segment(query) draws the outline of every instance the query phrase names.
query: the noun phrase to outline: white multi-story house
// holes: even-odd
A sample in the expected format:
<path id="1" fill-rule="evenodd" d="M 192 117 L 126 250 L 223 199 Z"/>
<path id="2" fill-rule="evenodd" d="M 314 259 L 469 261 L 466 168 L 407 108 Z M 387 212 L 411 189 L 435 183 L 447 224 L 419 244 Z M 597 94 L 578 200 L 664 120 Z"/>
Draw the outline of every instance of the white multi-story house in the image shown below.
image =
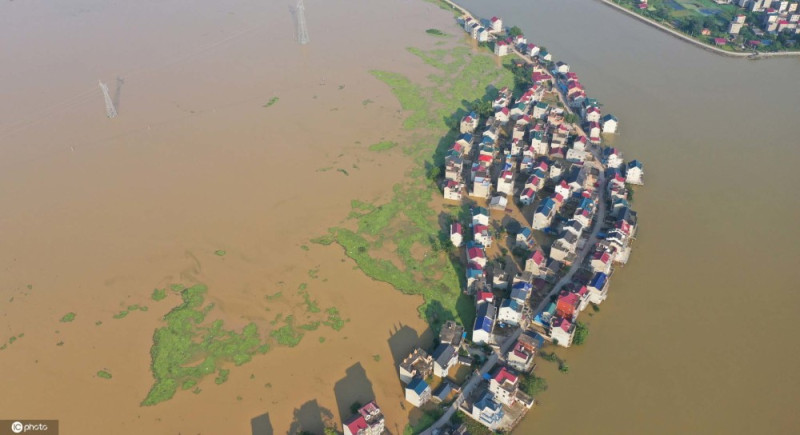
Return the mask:
<path id="1" fill-rule="evenodd" d="M 502 367 L 494 373 L 490 380 L 489 386 L 489 390 L 494 396 L 495 401 L 503 404 L 509 406 L 513 405 L 515 400 L 515 395 L 517 391 L 519 380 L 518 376 L 514 375 L 504 367 Z"/>
<path id="2" fill-rule="evenodd" d="M 643 166 L 641 162 L 637 160 L 633 160 L 626 165 L 626 182 L 630 184 L 643 185 L 643 178 L 644 174 L 643 170 Z"/>
<path id="3" fill-rule="evenodd" d="M 432 391 L 429 385 L 421 378 L 416 377 L 405 387 L 405 399 L 410 403 L 416 407 L 420 407 L 430 400 L 432 395 Z"/>

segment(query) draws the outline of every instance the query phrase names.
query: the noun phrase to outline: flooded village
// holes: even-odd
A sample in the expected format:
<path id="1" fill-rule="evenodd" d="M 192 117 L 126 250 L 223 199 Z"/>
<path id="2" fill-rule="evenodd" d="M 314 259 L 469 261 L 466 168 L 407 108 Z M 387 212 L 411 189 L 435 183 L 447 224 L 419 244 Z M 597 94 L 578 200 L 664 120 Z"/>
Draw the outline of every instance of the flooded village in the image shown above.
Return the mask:
<path id="1" fill-rule="evenodd" d="M 468 211 L 468 219 L 449 223 L 449 241 L 459 252 L 465 275 L 463 292 L 474 298 L 476 317 L 473 325 L 460 325 L 450 320 L 442 326 L 436 345 L 430 349 L 416 348 L 399 364 L 398 371 L 407 403 L 439 418 L 423 434 L 453 434 L 474 433 L 477 423 L 490 431 L 507 432 L 514 428 L 536 401 L 536 395 L 545 388 L 542 380 L 534 375 L 535 359 L 545 344 L 567 347 L 584 342 L 589 330 L 578 318 L 587 307 L 597 308 L 608 296 L 610 279 L 616 269 L 627 263 L 637 231 L 637 214 L 631 207 L 632 185 L 643 185 L 643 164 L 637 160 L 626 161 L 618 149 L 603 145 L 603 136 L 616 133 L 619 121 L 611 114 L 603 115 L 600 103 L 591 98 L 567 63 L 553 60 L 551 52 L 526 40 L 519 30 L 505 28 L 501 18 L 480 19 L 464 11 L 458 23 L 480 45 L 491 49 L 497 57 L 514 56 L 512 66 L 517 77 L 517 89 L 500 88 L 490 106 L 476 107 L 459 121 L 459 136 L 446 153 L 440 188 L 445 200 Z M 344 422 L 344 434 L 379 434 L 383 429 L 383 417 L 376 419 L 373 402 Z"/>

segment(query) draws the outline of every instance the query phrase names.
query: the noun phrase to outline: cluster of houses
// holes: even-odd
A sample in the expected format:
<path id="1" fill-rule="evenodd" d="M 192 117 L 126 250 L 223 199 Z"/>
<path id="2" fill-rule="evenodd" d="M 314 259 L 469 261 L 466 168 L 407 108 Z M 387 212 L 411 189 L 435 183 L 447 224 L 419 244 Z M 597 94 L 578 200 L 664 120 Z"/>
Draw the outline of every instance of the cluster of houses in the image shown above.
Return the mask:
<path id="1" fill-rule="evenodd" d="M 544 289 L 556 279 L 565 267 L 587 267 L 594 272 L 581 283 L 568 283 L 570 295 L 562 295 L 565 301 L 577 300 L 576 310 L 543 313 L 545 331 L 558 335 L 560 330 L 572 335 L 577 314 L 590 302 L 599 303 L 604 300 L 613 263 L 625 263 L 630 251 L 630 242 L 635 236 L 636 218 L 628 203 L 629 185 L 643 185 L 643 165 L 636 159 L 626 164 L 619 150 L 612 147 L 598 148 L 602 134 L 617 132 L 618 120 L 612 115 L 603 115 L 599 103 L 588 96 L 576 73 L 564 62 L 553 62 L 550 53 L 527 41 L 523 35 L 503 39 L 495 24 L 503 22 L 495 17 L 483 26 L 473 18 L 464 18 L 464 30 L 491 28 L 488 38 L 495 40 L 495 54 L 502 56 L 514 51 L 532 62 L 532 86 L 516 99 L 507 88 L 501 89 L 492 104 L 494 114 L 486 119 L 479 134 L 480 118 L 475 112 L 465 115 L 459 125 L 461 135 L 451 147 L 445 159 L 444 198 L 460 202 L 465 195 L 488 202 L 488 208 L 474 207 L 470 227 L 472 239 L 466 242 L 466 292 L 475 296 L 477 316 L 472 332 L 473 342 L 495 344 L 493 333 L 496 325 L 516 327 L 528 319 L 529 300 L 533 291 Z M 534 206 L 530 228 L 522 228 L 517 235 L 516 246 L 531 252 L 523 271 L 509 280 L 502 270 L 488 275 L 486 248 L 493 246 L 489 214 L 491 209 L 506 210 L 510 196 L 523 206 Z M 611 201 L 602 224 L 609 229 L 593 249 L 587 265 L 580 264 L 579 254 L 587 242 L 601 201 Z M 547 256 L 532 238 L 536 229 L 556 236 Z M 450 226 L 451 241 L 456 248 L 463 245 L 468 236 L 462 223 L 456 222 Z M 582 129 L 565 120 L 569 113 L 559 101 L 565 102 L 582 123 Z M 509 291 L 509 296 L 495 301 L 495 290 Z M 568 347 L 572 341 L 561 338 L 558 343 Z"/>
<path id="2" fill-rule="evenodd" d="M 463 28 L 471 37 L 479 42 L 487 42 L 490 40 L 490 36 L 504 31 L 502 20 L 497 17 L 493 17 L 489 20 L 480 20 L 470 17 L 463 18 Z"/>
<path id="3" fill-rule="evenodd" d="M 468 356 L 460 354 L 465 338 L 464 328 L 452 321 L 448 321 L 443 326 L 439 335 L 439 343 L 430 354 L 421 348 L 414 349 L 399 365 L 399 374 L 401 382 L 405 385 L 405 399 L 414 406 L 421 407 L 430 401 L 440 403 L 448 398 L 451 394 L 460 392 L 460 387 L 453 382 L 449 378 L 452 369 L 459 365 L 471 366 L 473 360 Z M 430 385 L 438 379 L 438 385 L 434 388 Z"/>
<path id="4" fill-rule="evenodd" d="M 545 339 L 562 346 L 571 346 L 575 334 L 578 315 L 590 304 L 601 304 L 606 298 L 614 265 L 626 263 L 637 228 L 636 214 L 629 205 L 630 185 L 643 184 L 643 165 L 637 160 L 626 162 L 617 148 L 600 146 L 602 133 L 616 133 L 618 120 L 611 115 L 603 115 L 597 101 L 588 97 L 576 74 L 563 62 L 552 63 L 552 55 L 519 35 L 509 39 L 498 17 L 483 21 L 468 17 L 462 19 L 465 31 L 478 41 L 495 41 L 494 53 L 500 57 L 514 52 L 532 64 L 531 87 L 516 98 L 508 88 L 500 89 L 492 104 L 493 114 L 483 121 L 478 113 L 470 112 L 460 120 L 458 137 L 445 155 L 443 193 L 446 200 L 460 202 L 467 196 L 479 204 L 471 208 L 470 222 L 455 222 L 450 225 L 450 242 L 456 247 L 463 247 L 466 260 L 466 294 L 473 296 L 476 312 L 469 345 L 465 328 L 450 320 L 442 327 L 436 347 L 429 352 L 417 347 L 398 365 L 406 401 L 416 407 L 448 401 L 452 394 L 462 394 L 459 409 L 492 430 L 508 429 L 534 401 L 520 389 L 521 381 L 535 366 L 533 358 Z M 523 224 L 512 243 L 526 252 L 524 269 L 512 274 L 496 264 L 491 268 L 487 252 L 493 245 L 491 210 L 510 212 L 509 200 L 522 206 L 524 214 L 532 212 L 529 226 Z M 476 390 L 464 394 L 451 376 L 454 367 L 473 364 L 470 354 L 481 347 L 503 352 L 493 370 L 481 379 Z M 533 294 L 541 298 L 556 291 L 554 301 L 541 312 L 533 312 Z M 551 246 L 542 246 L 534 239 L 535 230 L 550 235 Z"/>
<path id="5" fill-rule="evenodd" d="M 762 31 L 771 34 L 776 34 L 784 31 L 795 34 L 800 34 L 800 11 L 798 11 L 798 3 L 784 0 L 737 0 L 736 4 L 740 7 L 752 12 L 762 12 L 760 25 Z M 745 24 L 746 19 L 746 15 L 736 15 L 729 24 L 728 32 L 732 35 L 738 35 Z"/>

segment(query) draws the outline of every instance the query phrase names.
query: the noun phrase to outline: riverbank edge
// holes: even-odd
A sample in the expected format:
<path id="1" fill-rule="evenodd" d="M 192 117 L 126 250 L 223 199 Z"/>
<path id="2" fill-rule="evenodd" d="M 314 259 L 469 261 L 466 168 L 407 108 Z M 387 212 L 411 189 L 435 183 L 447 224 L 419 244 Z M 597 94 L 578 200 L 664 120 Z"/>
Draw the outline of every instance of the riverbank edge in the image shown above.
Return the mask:
<path id="1" fill-rule="evenodd" d="M 767 53 L 743 53 L 726 51 L 705 43 L 694 38 L 634 12 L 623 7 L 610 0 L 598 0 L 601 2 L 646 23 L 687 42 L 691 43 L 710 52 L 720 55 L 737 58 L 747 58 L 753 60 L 776 57 L 791 57 L 800 56 L 800 51 L 769 52 Z"/>

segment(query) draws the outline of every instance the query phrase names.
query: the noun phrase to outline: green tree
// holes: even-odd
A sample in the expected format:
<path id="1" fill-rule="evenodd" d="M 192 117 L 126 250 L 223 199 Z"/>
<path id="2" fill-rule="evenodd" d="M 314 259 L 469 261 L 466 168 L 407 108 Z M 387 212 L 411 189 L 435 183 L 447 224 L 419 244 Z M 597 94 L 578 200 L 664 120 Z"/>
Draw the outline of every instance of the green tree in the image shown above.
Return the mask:
<path id="1" fill-rule="evenodd" d="M 547 390 L 548 386 L 547 381 L 543 378 L 535 376 L 531 373 L 530 375 L 523 376 L 519 386 L 522 391 L 530 396 L 534 397 Z"/>
<path id="2" fill-rule="evenodd" d="M 480 117 L 487 118 L 493 114 L 492 102 L 485 100 L 478 99 L 469 104 L 469 109 L 477 113 Z"/>
<path id="3" fill-rule="evenodd" d="M 582 322 L 578 321 L 576 325 L 576 330 L 575 335 L 573 339 L 573 344 L 580 345 L 584 343 L 589 332 L 588 326 Z"/>
<path id="4" fill-rule="evenodd" d="M 509 36 L 513 38 L 515 37 L 523 34 L 522 30 L 517 26 L 512 26 L 507 32 Z"/>

